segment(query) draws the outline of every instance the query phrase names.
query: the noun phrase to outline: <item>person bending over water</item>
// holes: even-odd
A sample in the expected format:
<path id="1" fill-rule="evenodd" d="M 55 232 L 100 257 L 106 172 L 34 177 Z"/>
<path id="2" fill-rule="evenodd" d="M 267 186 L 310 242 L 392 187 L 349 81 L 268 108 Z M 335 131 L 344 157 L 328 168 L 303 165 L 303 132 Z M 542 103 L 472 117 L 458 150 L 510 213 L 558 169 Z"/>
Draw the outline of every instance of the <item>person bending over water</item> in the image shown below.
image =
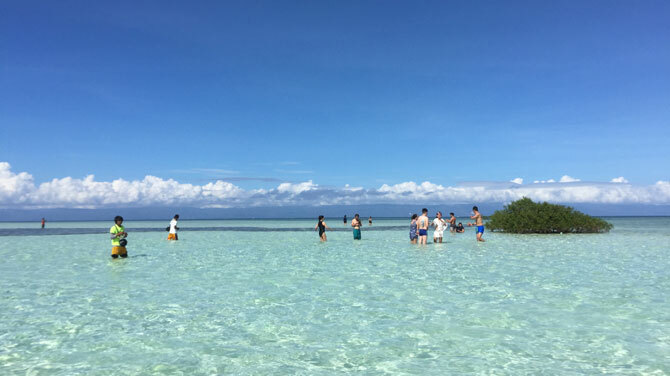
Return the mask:
<path id="1" fill-rule="evenodd" d="M 422 209 L 422 214 L 418 219 L 417 223 L 418 223 L 419 236 L 418 241 L 419 244 L 427 244 L 427 233 L 429 226 L 429 219 L 427 215 L 428 211 L 426 207 Z"/>
<path id="2" fill-rule="evenodd" d="M 110 229 L 110 235 L 112 246 L 111 258 L 119 258 L 117 257 L 126 258 L 127 256 L 127 251 L 125 246 L 127 242 L 125 239 L 128 235 L 123 225 L 122 224 L 124 219 L 120 216 L 116 216 L 114 219 L 115 224 Z"/>
<path id="3" fill-rule="evenodd" d="M 330 230 L 330 229 L 326 224 L 324 220 L 324 216 L 320 215 L 318 218 L 318 222 L 316 226 L 315 227 L 315 231 L 318 230 L 320 239 L 323 242 L 327 242 L 326 229 Z"/>
<path id="4" fill-rule="evenodd" d="M 417 242 L 418 237 L 417 232 L 417 214 L 413 214 L 411 217 L 410 227 L 409 236 L 411 245 L 412 244 L 416 244 Z"/>
<path id="5" fill-rule="evenodd" d="M 355 214 L 354 218 L 351 222 L 351 226 L 353 227 L 353 236 L 355 240 L 361 240 L 361 222 L 359 216 L 359 214 Z"/>
<path id="6" fill-rule="evenodd" d="M 470 218 L 475 220 L 475 223 L 469 223 L 468 226 L 473 226 L 473 225 L 477 227 L 477 234 L 476 232 L 477 241 L 484 242 L 485 240 L 481 238 L 484 232 L 484 227 L 482 218 L 481 214 L 478 210 L 478 206 L 473 206 L 473 214 Z"/>
<path id="7" fill-rule="evenodd" d="M 456 233 L 464 233 L 465 231 L 464 227 L 461 222 L 459 222 L 457 227 L 456 228 Z"/>

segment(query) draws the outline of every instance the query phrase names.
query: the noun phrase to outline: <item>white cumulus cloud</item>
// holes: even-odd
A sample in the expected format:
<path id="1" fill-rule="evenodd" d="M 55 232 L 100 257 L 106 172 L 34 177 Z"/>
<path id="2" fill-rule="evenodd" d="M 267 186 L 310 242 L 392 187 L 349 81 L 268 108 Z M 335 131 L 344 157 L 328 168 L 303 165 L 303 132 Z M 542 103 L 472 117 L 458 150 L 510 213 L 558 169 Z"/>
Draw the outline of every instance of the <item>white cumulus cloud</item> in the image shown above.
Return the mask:
<path id="1" fill-rule="evenodd" d="M 140 180 L 117 179 L 112 181 L 98 181 L 93 174 L 82 178 L 63 177 L 37 184 L 29 173 L 23 172 L 15 173 L 8 162 L 0 162 L 0 208 L 91 208 L 145 206 L 243 207 L 260 206 L 358 204 L 452 203 L 508 202 L 524 197 L 529 197 L 535 200 L 563 203 L 609 203 L 670 204 L 670 182 L 662 181 L 646 186 L 630 184 L 622 177 L 599 183 L 581 181 L 566 175 L 560 178 L 558 183 L 552 179 L 525 184 L 520 177 L 507 182 L 474 182 L 448 186 L 427 181 L 419 183 L 411 181 L 371 188 L 345 186 L 339 187 L 320 186 L 312 181 L 279 184 L 276 188 L 245 190 L 229 182 L 219 180 L 202 185 L 185 183 L 149 175 Z"/>
<path id="2" fill-rule="evenodd" d="M 560 178 L 559 182 L 564 183 L 578 182 L 581 180 L 570 176 L 566 175 L 565 175 Z"/>

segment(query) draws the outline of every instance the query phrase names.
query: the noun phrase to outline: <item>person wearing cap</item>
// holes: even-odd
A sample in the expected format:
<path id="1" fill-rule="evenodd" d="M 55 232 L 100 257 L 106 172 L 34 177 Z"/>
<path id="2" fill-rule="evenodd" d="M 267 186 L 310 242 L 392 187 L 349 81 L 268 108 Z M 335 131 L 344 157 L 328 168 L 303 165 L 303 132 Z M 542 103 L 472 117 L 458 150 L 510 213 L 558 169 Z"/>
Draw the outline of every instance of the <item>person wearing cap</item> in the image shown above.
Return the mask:
<path id="1" fill-rule="evenodd" d="M 112 247 L 111 257 L 115 259 L 119 257 L 124 258 L 128 257 L 126 248 L 127 240 L 126 242 L 127 233 L 124 226 L 122 225 L 123 221 L 123 217 L 117 215 L 114 219 L 115 224 L 110 229 L 110 235 Z"/>

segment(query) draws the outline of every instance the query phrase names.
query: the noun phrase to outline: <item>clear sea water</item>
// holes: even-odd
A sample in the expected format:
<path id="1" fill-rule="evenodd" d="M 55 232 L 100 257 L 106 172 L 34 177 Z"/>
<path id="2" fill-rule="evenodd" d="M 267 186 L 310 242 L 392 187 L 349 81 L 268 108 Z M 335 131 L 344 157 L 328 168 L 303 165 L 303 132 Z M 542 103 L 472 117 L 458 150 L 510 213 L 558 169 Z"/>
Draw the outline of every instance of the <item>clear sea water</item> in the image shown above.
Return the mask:
<path id="1" fill-rule="evenodd" d="M 125 222 L 129 234 L 129 259 L 111 260 L 108 222 L 49 222 L 43 233 L 35 223 L 0 223 L 0 375 L 218 375 L 325 375 L 346 373 L 368 375 L 522 374 L 571 375 L 585 374 L 670 375 L 670 218 L 650 218 L 607 218 L 615 227 L 609 234 L 573 235 L 513 235 L 485 232 L 486 243 L 477 243 L 472 228 L 464 234 L 447 235 L 443 244 L 409 245 L 406 220 L 376 220 L 373 226 L 364 228 L 362 241 L 356 242 L 338 219 L 327 220 L 329 226 L 343 230 L 328 232 L 328 243 L 320 243 L 311 220 L 180 221 L 179 242 L 166 242 L 165 222 Z"/>

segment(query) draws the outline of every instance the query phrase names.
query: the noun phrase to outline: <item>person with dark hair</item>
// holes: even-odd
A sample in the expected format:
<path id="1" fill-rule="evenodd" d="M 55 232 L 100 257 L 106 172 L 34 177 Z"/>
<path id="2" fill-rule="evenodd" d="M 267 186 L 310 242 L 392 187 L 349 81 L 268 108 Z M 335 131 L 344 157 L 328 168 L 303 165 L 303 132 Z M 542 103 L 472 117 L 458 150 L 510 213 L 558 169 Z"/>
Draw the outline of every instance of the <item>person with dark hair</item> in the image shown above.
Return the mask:
<path id="1" fill-rule="evenodd" d="M 465 231 L 463 224 L 460 222 L 459 222 L 457 227 L 456 228 L 456 233 L 464 233 Z"/>
<path id="2" fill-rule="evenodd" d="M 343 218 L 343 223 L 346 227 L 347 221 L 347 215 L 345 214 Z"/>
<path id="3" fill-rule="evenodd" d="M 353 227 L 353 234 L 354 240 L 361 240 L 361 227 L 362 225 L 359 216 L 359 214 L 355 214 L 354 218 L 351 222 L 351 226 Z"/>
<path id="4" fill-rule="evenodd" d="M 326 224 L 324 220 L 324 216 L 320 215 L 318 218 L 318 222 L 316 226 L 315 227 L 315 231 L 318 230 L 320 239 L 323 242 L 327 242 L 326 229 L 330 230 L 330 229 Z"/>
<path id="5" fill-rule="evenodd" d="M 456 227 L 456 218 L 454 213 L 452 212 L 451 211 L 449 220 L 447 220 L 447 222 L 449 226 L 450 232 L 454 232 Z"/>
<path id="6" fill-rule="evenodd" d="M 472 211 L 473 209 L 473 212 L 470 218 L 475 220 L 475 222 L 473 223 L 468 223 L 468 226 L 475 226 L 477 227 L 477 231 L 476 235 L 477 241 L 482 242 L 486 241 L 485 240 L 481 238 L 484 232 L 484 229 L 483 220 L 480 212 L 479 211 L 477 206 L 473 206 Z"/>
<path id="7" fill-rule="evenodd" d="M 418 218 L 417 224 L 418 223 L 419 236 L 418 241 L 419 244 L 427 244 L 427 233 L 429 226 L 428 209 L 423 207 L 422 211 L 422 215 Z"/>
<path id="8" fill-rule="evenodd" d="M 412 244 L 416 244 L 417 242 L 418 237 L 417 232 L 417 218 L 418 218 L 417 214 L 413 214 L 411 217 L 410 227 L 409 236 L 411 245 Z"/>
<path id="9" fill-rule="evenodd" d="M 435 230 L 434 231 L 434 238 L 433 242 L 436 243 L 442 243 L 444 231 L 447 225 L 446 220 L 445 222 L 443 218 L 442 220 L 442 215 L 440 211 L 439 210 L 436 214 L 436 218 L 433 220 L 432 224 Z"/>
<path id="10" fill-rule="evenodd" d="M 41 220 L 41 228 L 44 229 L 45 227 L 45 225 L 46 221 L 44 217 Z"/>
<path id="11" fill-rule="evenodd" d="M 373 221 L 372 222 L 372 218 L 373 217 L 369 216 L 368 221 L 370 226 L 371 226 Z"/>
<path id="12" fill-rule="evenodd" d="M 170 222 L 169 227 L 169 232 L 167 240 L 174 240 L 174 241 L 178 240 L 177 230 L 180 230 L 177 226 L 179 216 L 177 213 Z"/>
<path id="13" fill-rule="evenodd" d="M 123 258 L 127 258 L 127 250 L 126 248 L 127 240 L 125 239 L 128 235 L 123 224 L 123 217 L 119 216 L 115 216 L 114 221 L 115 225 L 110 228 L 110 235 L 112 247 L 111 257 L 115 259 L 119 257 Z"/>

